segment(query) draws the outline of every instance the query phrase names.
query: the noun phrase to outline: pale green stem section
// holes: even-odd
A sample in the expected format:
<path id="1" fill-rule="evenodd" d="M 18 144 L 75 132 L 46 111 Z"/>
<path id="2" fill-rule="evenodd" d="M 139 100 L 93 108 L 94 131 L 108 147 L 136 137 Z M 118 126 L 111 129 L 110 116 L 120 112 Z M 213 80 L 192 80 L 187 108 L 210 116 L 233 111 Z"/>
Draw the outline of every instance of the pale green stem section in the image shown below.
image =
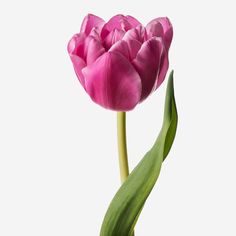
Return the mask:
<path id="1" fill-rule="evenodd" d="M 119 161 L 120 171 L 120 175 L 121 183 L 123 183 L 125 181 L 129 174 L 128 159 L 127 149 L 126 132 L 126 113 L 124 112 L 117 112 L 117 126 L 118 144 Z M 134 233 L 131 235 L 134 236 Z"/>
<path id="2" fill-rule="evenodd" d="M 118 112 L 117 115 L 117 126 L 118 144 L 119 162 L 120 169 L 120 173 L 121 183 L 122 183 L 125 181 L 129 174 L 128 159 L 127 151 L 126 136 L 126 113 L 124 112 Z"/>

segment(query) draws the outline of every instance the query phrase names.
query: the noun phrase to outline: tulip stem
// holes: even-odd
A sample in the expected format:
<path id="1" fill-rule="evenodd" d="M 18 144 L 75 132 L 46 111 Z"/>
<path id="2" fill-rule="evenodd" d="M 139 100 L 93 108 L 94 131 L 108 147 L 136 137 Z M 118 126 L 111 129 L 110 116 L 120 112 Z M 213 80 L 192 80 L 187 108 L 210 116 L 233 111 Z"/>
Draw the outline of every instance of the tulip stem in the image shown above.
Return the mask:
<path id="1" fill-rule="evenodd" d="M 118 144 L 119 161 L 120 171 L 120 175 L 121 183 L 123 183 L 125 181 L 129 174 L 128 159 L 127 151 L 126 136 L 126 113 L 124 112 L 118 112 L 117 115 L 117 126 Z"/>
<path id="2" fill-rule="evenodd" d="M 120 173 L 121 185 L 126 180 L 129 174 L 128 157 L 127 150 L 126 131 L 126 112 L 117 112 L 117 128 L 118 144 L 119 162 L 120 169 Z M 133 232 L 131 236 L 134 236 L 134 232 Z"/>

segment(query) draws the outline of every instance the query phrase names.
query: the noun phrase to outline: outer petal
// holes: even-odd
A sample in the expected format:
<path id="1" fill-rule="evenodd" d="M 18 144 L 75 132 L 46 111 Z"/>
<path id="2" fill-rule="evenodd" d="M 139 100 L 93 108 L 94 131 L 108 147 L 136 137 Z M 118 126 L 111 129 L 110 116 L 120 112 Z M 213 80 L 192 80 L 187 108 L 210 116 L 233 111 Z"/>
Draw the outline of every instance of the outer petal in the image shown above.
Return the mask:
<path id="1" fill-rule="evenodd" d="M 164 31 L 161 23 L 156 19 L 154 20 L 153 20 L 149 23 L 147 24 L 146 28 L 148 39 L 150 39 L 152 37 L 163 37 L 164 33 Z"/>
<path id="2" fill-rule="evenodd" d="M 118 111 L 127 111 L 133 109 L 137 104 L 140 100 L 141 90 L 141 80 L 138 74 L 133 67 L 126 58 L 119 53 L 113 52 L 107 52 L 91 65 L 83 69 L 83 73 L 85 77 L 86 90 L 94 102 L 106 108 Z"/>
<path id="3" fill-rule="evenodd" d="M 96 38 L 92 36 L 87 36 L 83 33 L 81 33 L 73 36 L 71 40 L 69 41 L 68 46 L 68 51 L 70 55 L 75 55 L 81 58 L 86 62 L 87 60 L 87 54 L 89 45 L 91 40 L 96 40 Z"/>
<path id="4" fill-rule="evenodd" d="M 81 34 L 75 34 L 70 40 L 67 47 L 68 52 L 71 56 L 71 54 L 79 56 L 83 58 L 83 52 L 84 44 L 86 37 L 87 36 L 83 33 L 79 33 Z"/>
<path id="5" fill-rule="evenodd" d="M 163 18 L 159 18 L 159 22 L 162 24 L 164 32 L 164 41 L 166 45 L 167 50 L 169 49 L 173 36 L 173 29 L 172 25 L 170 21 L 167 17 L 161 17 Z"/>
<path id="6" fill-rule="evenodd" d="M 82 32 L 86 34 L 87 35 L 89 35 L 91 31 L 94 27 L 98 27 L 98 28 L 102 25 L 104 24 L 104 20 L 101 18 L 92 14 L 88 14 L 84 19 L 81 26 L 80 32 Z"/>
<path id="7" fill-rule="evenodd" d="M 109 50 L 109 52 L 115 52 L 120 53 L 124 56 L 129 60 L 129 51 L 128 44 L 123 40 L 121 40 L 119 41 L 112 46 Z"/>
<path id="8" fill-rule="evenodd" d="M 84 87 L 84 77 L 81 71 L 86 65 L 86 64 L 83 58 L 84 53 L 84 49 L 85 35 L 82 33 L 81 33 L 73 36 L 69 42 L 67 48 L 69 54 L 75 71 L 78 78 L 83 87 Z"/>
<path id="9" fill-rule="evenodd" d="M 137 55 L 137 56 L 133 62 L 133 64 L 140 76 L 142 81 L 142 89 L 141 100 L 143 100 L 153 91 L 159 71 L 160 63 L 163 50 L 163 44 L 161 38 L 154 37 L 144 43 L 141 48 Z"/>
<path id="10" fill-rule="evenodd" d="M 98 58 L 101 54 L 105 52 L 105 49 L 104 49 L 100 40 L 100 39 L 95 36 L 83 36 L 86 34 L 82 34 L 83 35 L 79 38 L 79 36 L 80 34 L 76 35 L 70 40 L 70 41 L 68 45 L 68 50 L 69 54 L 72 54 L 78 56 L 84 60 L 86 64 L 87 63 L 90 64 Z"/>
<path id="11" fill-rule="evenodd" d="M 146 26 L 147 33 L 149 38 L 153 36 L 162 37 L 164 41 L 167 50 L 167 52 L 169 48 L 173 37 L 173 29 L 172 25 L 170 21 L 167 17 L 161 17 L 153 20 Z"/>
<path id="12" fill-rule="evenodd" d="M 166 74 L 168 70 L 169 65 L 168 54 L 167 50 L 164 47 L 162 56 L 161 58 L 160 69 L 156 83 L 155 89 L 156 89 L 161 85 L 165 78 Z"/>
<path id="13" fill-rule="evenodd" d="M 86 65 L 83 59 L 75 55 L 70 55 L 71 61 L 72 61 L 75 72 L 80 82 L 85 89 L 85 84 L 84 77 L 82 73 L 82 70 L 85 66 L 86 68 Z"/>

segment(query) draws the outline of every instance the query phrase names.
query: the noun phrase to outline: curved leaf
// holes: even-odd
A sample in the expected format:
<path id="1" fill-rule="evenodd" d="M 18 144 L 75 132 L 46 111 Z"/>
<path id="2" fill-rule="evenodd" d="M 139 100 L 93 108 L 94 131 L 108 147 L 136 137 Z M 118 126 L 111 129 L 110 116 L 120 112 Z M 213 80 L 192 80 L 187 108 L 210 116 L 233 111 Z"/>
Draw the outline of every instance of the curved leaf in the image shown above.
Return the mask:
<path id="1" fill-rule="evenodd" d="M 155 143 L 151 149 L 144 157 L 132 172 L 124 183 L 120 188 L 114 197 L 108 209 L 104 219 L 100 233 L 100 236 L 130 236 L 133 234 L 133 230 L 136 223 L 146 200 L 155 184 L 160 172 L 161 166 L 163 161 L 169 152 L 175 136 L 178 118 L 174 95 L 173 78 L 173 70 L 169 77 L 166 94 L 164 117 L 162 128 Z"/>

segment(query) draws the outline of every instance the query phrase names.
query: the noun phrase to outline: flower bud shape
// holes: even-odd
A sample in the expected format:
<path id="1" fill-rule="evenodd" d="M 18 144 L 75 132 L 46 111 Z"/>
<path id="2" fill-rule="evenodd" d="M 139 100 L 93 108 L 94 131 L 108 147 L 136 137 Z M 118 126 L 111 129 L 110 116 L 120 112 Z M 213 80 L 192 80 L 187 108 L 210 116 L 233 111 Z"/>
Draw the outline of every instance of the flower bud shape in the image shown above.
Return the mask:
<path id="1" fill-rule="evenodd" d="M 144 100 L 154 91 L 159 87 L 164 80 L 169 66 L 168 53 L 173 35 L 173 29 L 168 17 L 162 17 L 153 20 L 145 27 L 137 20 L 131 16 L 117 15 L 111 18 L 107 23 L 99 17 L 89 13 L 84 19 L 79 33 L 74 35 L 68 43 L 68 52 L 74 67 L 75 72 L 80 82 L 93 101 L 105 108 L 117 111 L 128 111 L 133 109 L 136 105 Z"/>

